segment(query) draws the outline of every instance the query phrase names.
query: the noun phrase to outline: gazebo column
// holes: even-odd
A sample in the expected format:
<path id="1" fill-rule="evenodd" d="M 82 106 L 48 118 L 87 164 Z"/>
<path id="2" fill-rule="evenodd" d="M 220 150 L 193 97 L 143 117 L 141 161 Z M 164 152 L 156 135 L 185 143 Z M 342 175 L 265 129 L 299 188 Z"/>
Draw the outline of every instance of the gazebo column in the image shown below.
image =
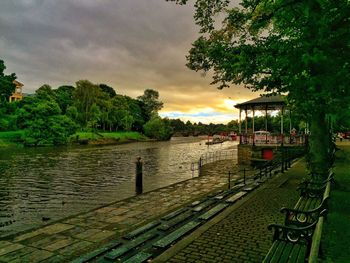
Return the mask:
<path id="1" fill-rule="evenodd" d="M 242 144 L 242 132 L 241 130 L 242 126 L 241 128 L 242 124 L 241 115 L 242 110 L 243 109 L 239 108 L 239 132 L 240 144 Z"/>
<path id="2" fill-rule="evenodd" d="M 245 140 L 246 144 L 248 140 L 247 141 L 248 137 L 247 139 L 248 133 L 247 135 L 248 131 L 248 121 L 247 106 L 245 109 Z"/>
<path id="3" fill-rule="evenodd" d="M 253 146 L 255 146 L 255 137 L 254 133 L 255 129 L 255 109 L 253 105 L 252 112 L 252 116 L 253 114 L 252 119 L 252 125 L 253 137 L 252 135 L 253 141 Z"/>
<path id="4" fill-rule="evenodd" d="M 265 130 L 267 133 L 268 128 L 267 130 L 267 114 L 268 108 L 266 104 L 265 109 Z M 266 137 L 265 143 L 267 144 L 267 141 L 268 139 L 267 136 L 268 138 L 267 134 L 266 132 Z"/>
<path id="5" fill-rule="evenodd" d="M 291 145 L 292 141 L 292 116 L 290 108 L 289 110 L 289 142 Z"/>

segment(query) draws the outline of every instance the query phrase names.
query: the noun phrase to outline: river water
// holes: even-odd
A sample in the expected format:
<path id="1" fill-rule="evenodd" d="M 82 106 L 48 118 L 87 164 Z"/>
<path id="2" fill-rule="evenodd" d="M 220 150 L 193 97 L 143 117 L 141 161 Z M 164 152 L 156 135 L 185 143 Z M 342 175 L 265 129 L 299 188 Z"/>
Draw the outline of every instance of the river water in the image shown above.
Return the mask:
<path id="1" fill-rule="evenodd" d="M 186 138 L 175 138 L 166 142 L 140 142 L 127 144 L 95 147 L 79 147 L 11 149 L 0 150 L 0 238 L 72 215 L 83 212 L 135 195 L 135 161 L 137 156 L 141 156 L 144 162 L 144 191 L 152 190 L 191 178 L 193 174 L 191 170 L 191 162 L 196 162 L 203 153 L 219 151 L 236 151 L 236 142 L 228 142 L 209 146 L 205 145 L 205 139 L 200 137 L 188 137 Z"/>

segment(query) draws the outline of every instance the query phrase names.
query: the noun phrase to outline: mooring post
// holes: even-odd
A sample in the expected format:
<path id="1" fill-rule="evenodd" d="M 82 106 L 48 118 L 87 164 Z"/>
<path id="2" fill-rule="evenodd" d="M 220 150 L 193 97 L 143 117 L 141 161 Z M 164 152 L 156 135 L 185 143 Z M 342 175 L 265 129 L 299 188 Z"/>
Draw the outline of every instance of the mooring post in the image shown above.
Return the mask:
<path id="1" fill-rule="evenodd" d="M 137 157 L 136 160 L 136 178 L 135 182 L 136 190 L 136 194 L 142 194 L 143 190 L 143 178 L 142 171 L 143 163 L 141 157 Z"/>
<path id="2" fill-rule="evenodd" d="M 231 173 L 229 170 L 228 175 L 228 189 L 232 188 L 231 187 L 230 185 L 231 183 Z"/>
<path id="3" fill-rule="evenodd" d="M 244 186 L 246 183 L 246 169 L 245 167 L 243 171 L 244 173 L 244 179 L 243 177 L 244 181 Z"/>
<path id="4" fill-rule="evenodd" d="M 198 176 L 202 175 L 201 174 L 202 159 L 200 156 L 198 163 Z"/>

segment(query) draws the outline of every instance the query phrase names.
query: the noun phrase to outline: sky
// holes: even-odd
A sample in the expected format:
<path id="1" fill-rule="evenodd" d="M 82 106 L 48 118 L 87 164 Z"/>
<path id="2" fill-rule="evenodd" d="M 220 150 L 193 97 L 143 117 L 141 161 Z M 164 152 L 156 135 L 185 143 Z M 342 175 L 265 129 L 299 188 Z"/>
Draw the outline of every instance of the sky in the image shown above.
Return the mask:
<path id="1" fill-rule="evenodd" d="M 32 93 L 43 84 L 48 84 L 55 88 L 64 85 L 74 85 L 77 80 L 87 79 L 95 83 L 104 83 L 114 88 L 118 94 L 128 95 L 134 98 L 143 94 L 144 89 L 156 89 L 164 106 L 160 113 L 161 117 L 179 118 L 185 121 L 208 123 L 225 123 L 238 117 L 238 112 L 232 105 L 260 96 L 238 85 L 221 91 L 211 84 L 211 75 L 204 75 L 186 68 L 186 57 L 193 41 L 199 36 L 198 29 L 193 20 L 194 5 L 181 6 L 161 0 L 0 0 L 0 59 L 4 60 L 7 67 L 6 74 L 16 72 L 18 81 L 24 84 L 24 93 Z"/>

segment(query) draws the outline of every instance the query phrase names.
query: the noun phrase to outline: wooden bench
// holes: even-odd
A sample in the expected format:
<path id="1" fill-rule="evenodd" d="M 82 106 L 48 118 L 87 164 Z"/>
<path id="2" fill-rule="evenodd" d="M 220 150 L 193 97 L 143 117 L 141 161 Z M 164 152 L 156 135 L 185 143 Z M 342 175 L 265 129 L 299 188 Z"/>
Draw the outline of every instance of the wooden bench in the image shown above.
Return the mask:
<path id="1" fill-rule="evenodd" d="M 311 248 L 314 233 L 319 220 L 321 219 L 327 210 L 323 210 L 319 215 L 318 219 L 307 226 L 299 227 L 293 225 L 289 226 L 274 224 L 269 224 L 268 229 L 274 231 L 273 238 L 273 244 L 268 253 L 262 263 L 291 263 L 304 262 Z"/>
<path id="2" fill-rule="evenodd" d="M 282 213 L 285 213 L 285 222 L 284 220 L 285 225 L 305 226 L 315 221 L 319 218 L 319 214 L 323 211 L 328 209 L 328 203 L 330 191 L 330 182 L 328 182 L 325 188 L 321 199 L 318 191 L 317 195 L 313 192 L 310 197 L 308 194 L 301 196 L 297 203 L 293 209 L 284 207 L 281 210 Z"/>
<path id="3" fill-rule="evenodd" d="M 282 263 L 291 262 L 305 262 L 307 257 L 309 262 L 317 262 L 318 253 L 320 245 L 321 236 L 324 217 L 327 211 L 327 202 L 329 198 L 332 174 L 330 174 L 325 185 L 322 196 L 319 191 L 316 193 L 313 187 L 309 188 L 306 187 L 302 195 L 293 209 L 286 208 L 282 208 L 281 212 L 286 213 L 285 221 L 285 225 L 272 224 L 268 226 L 268 230 L 274 230 L 273 239 L 273 244 L 263 262 L 266 263 L 272 263 L 277 262 Z M 319 204 L 318 200 L 321 200 Z"/>

